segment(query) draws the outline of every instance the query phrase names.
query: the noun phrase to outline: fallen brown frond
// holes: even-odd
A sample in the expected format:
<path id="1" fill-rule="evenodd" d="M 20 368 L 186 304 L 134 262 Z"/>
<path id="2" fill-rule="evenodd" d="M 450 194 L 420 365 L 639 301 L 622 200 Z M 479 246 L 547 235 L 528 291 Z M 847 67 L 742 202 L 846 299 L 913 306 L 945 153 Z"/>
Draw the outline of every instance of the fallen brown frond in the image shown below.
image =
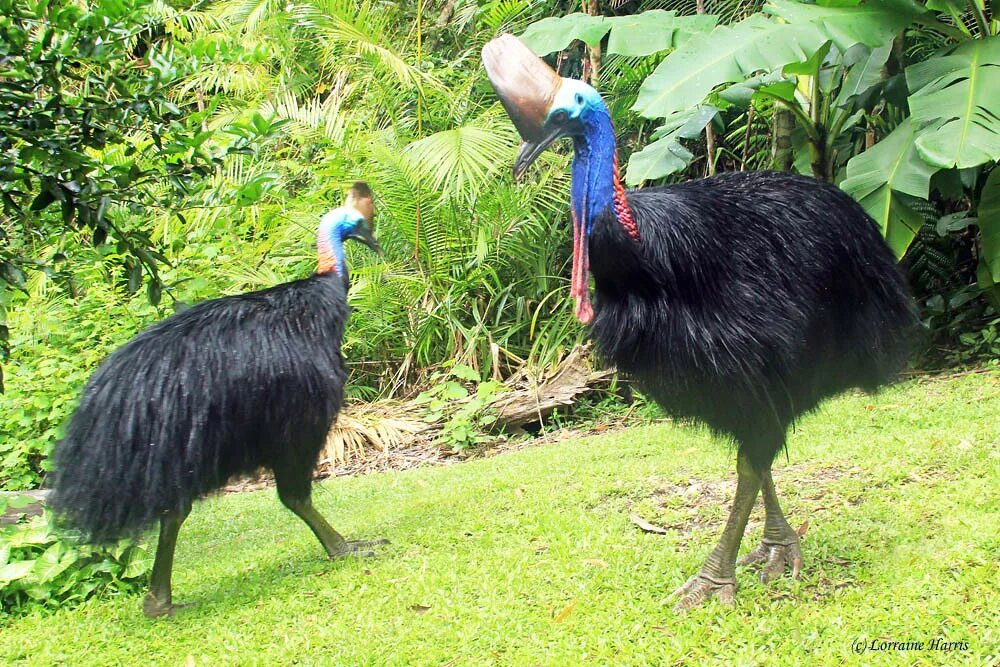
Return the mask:
<path id="1" fill-rule="evenodd" d="M 474 399 L 471 393 L 467 398 L 454 401 L 451 409 L 439 412 L 436 421 L 429 421 L 427 405 L 411 399 L 407 401 L 390 400 L 350 405 L 343 410 L 329 433 L 320 462 L 320 474 L 340 474 L 344 471 L 366 470 L 391 460 L 407 465 L 432 458 L 448 459 L 456 453 L 438 439 L 441 431 L 454 411 Z M 578 398 L 603 383 L 612 373 L 607 370 L 594 371 L 589 364 L 589 348 L 581 346 L 574 349 L 553 367 L 533 374 L 524 367 L 503 382 L 508 389 L 500 394 L 484 409 L 498 418 L 490 431 L 513 433 L 523 432 L 526 425 L 542 423 L 556 409 L 574 404 Z M 413 450 L 408 456 L 402 449 Z"/>

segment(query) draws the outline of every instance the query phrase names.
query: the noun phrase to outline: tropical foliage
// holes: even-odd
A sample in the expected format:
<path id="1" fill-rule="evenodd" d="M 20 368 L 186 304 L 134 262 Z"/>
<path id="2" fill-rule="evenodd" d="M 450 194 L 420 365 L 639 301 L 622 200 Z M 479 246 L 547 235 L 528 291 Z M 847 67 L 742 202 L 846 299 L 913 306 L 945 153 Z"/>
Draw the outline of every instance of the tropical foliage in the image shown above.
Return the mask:
<path id="1" fill-rule="evenodd" d="M 481 45 L 502 31 L 520 34 L 568 75 L 590 77 L 609 101 L 632 184 L 687 178 L 721 169 L 794 168 L 839 182 L 870 210 L 911 269 L 939 357 L 949 364 L 995 353 L 999 317 L 983 290 L 1000 279 L 1000 172 L 992 167 L 997 157 L 997 20 L 981 2 L 891 0 L 884 3 L 710 0 L 583 3 L 512 0 L 430 0 L 420 3 L 320 0 L 289 3 L 222 0 L 213 3 L 113 1 L 93 3 L 0 0 L 0 145 L 5 159 L 0 167 L 0 340 L 11 344 L 0 422 L 0 484 L 13 489 L 36 487 L 44 478 L 47 454 L 88 375 L 107 353 L 150 323 L 194 301 L 266 286 L 308 274 L 314 268 L 314 224 L 356 178 L 369 180 L 377 196 L 377 231 L 386 257 L 350 248 L 352 315 L 345 346 L 352 370 L 350 391 L 357 398 L 420 393 L 447 359 L 487 382 L 525 363 L 548 364 L 583 337 L 567 308 L 567 154 L 549 151 L 528 183 L 515 183 L 508 172 L 519 141 L 480 72 Z M 455 443 L 470 444 L 476 435 L 456 421 Z"/>
<path id="2" fill-rule="evenodd" d="M 23 523 L 0 525 L 0 615 L 29 613 L 34 610 L 75 604 L 95 595 L 134 593 L 145 588 L 152 563 L 151 554 L 127 539 L 109 547 L 97 547 L 67 542 L 64 535 L 60 536 L 51 524 L 48 515 L 39 515 Z M 0 514 L 11 508 L 15 509 L 22 504 L 22 496 L 0 499 Z"/>
<path id="3" fill-rule="evenodd" d="M 142 42 L 169 55 L 175 77 L 157 80 L 164 110 L 178 114 L 199 144 L 181 156 L 208 150 L 212 168 L 184 179 L 184 191 L 150 177 L 141 200 L 111 201 L 100 212 L 109 225 L 107 235 L 62 218 L 55 205 L 6 210 L 3 224 L 18 272 L 1 297 L 14 353 L 7 364 L 9 409 L 0 420 L 0 482 L 12 489 L 36 486 L 44 473 L 46 455 L 88 374 L 105 354 L 153 320 L 198 299 L 262 287 L 307 274 L 314 268 L 314 225 L 323 211 L 339 204 L 345 185 L 360 177 L 370 181 L 378 198 L 377 232 L 387 253 L 384 260 L 351 249 L 353 318 L 346 350 L 353 363 L 352 393 L 367 398 L 406 390 L 444 359 L 458 359 L 486 377 L 500 377 L 529 359 L 544 364 L 581 337 L 564 312 L 562 267 L 568 255 L 563 224 L 566 158 L 552 155 L 545 177 L 527 187 L 514 184 L 508 170 L 518 139 L 476 71 L 479 47 L 500 30 L 516 30 L 538 15 L 508 3 L 460 8 L 465 38 L 458 39 L 455 25 L 428 26 L 406 6 L 387 11 L 381 3 L 335 2 L 287 5 L 222 2 L 207 8 L 184 10 L 157 4 L 131 8 L 126 44 Z M 89 161 L 78 168 L 80 182 L 108 170 L 134 170 L 131 164 L 164 166 L 163 159 L 135 148 L 158 150 L 141 125 L 132 132 L 106 133 L 103 145 L 84 147 Z M 152 84 L 124 46 L 115 56 L 138 86 Z M 423 39 L 455 44 L 445 56 L 423 51 Z M 41 87 L 26 107 L 45 110 L 49 87 Z M 81 41 L 68 18 L 60 27 L 68 44 Z M 65 66 L 107 75 L 108 67 L 76 62 Z M 140 260 L 121 242 L 130 229 Z M 68 102 L 83 107 L 89 100 L 79 95 Z M 68 77 L 63 89 L 85 88 Z M 79 25 L 106 25 L 95 16 Z M 56 9 L 38 4 L 39 16 Z M 11 151 L 31 144 L 24 138 Z"/>

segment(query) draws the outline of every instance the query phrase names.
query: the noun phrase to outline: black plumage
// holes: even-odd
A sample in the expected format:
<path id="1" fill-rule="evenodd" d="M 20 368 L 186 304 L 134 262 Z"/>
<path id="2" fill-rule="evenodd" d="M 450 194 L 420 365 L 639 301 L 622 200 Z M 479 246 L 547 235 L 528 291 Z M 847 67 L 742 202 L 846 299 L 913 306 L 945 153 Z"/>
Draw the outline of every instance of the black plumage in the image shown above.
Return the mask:
<path id="1" fill-rule="evenodd" d="M 331 557 L 354 550 L 360 543 L 348 543 L 313 509 L 310 500 L 312 475 L 329 429 L 342 405 L 346 373 L 340 345 L 348 313 L 346 268 L 341 244 L 345 238 L 356 238 L 378 249 L 369 227 L 371 192 L 359 182 L 345 206 L 326 215 L 319 234 L 320 270 L 313 276 L 260 291 L 202 302 L 148 328 L 109 356 L 93 374 L 54 454 L 52 506 L 64 521 L 91 541 L 102 542 L 132 535 L 159 520 L 161 531 L 149 594 L 143 608 L 149 616 L 173 612 L 169 578 L 177 533 L 193 501 L 237 476 L 265 468 L 273 470 L 280 500 L 308 524 Z"/>
<path id="2" fill-rule="evenodd" d="M 127 536 L 152 524 L 166 511 L 182 511 L 194 499 L 221 486 L 230 478 L 266 467 L 276 471 L 279 489 L 303 496 L 327 432 L 341 406 L 346 374 L 339 347 L 348 310 L 342 281 L 337 274 L 321 274 L 253 293 L 230 296 L 201 303 L 150 327 L 113 353 L 93 374 L 54 454 L 54 507 L 92 540 L 105 541 Z"/>
<path id="3" fill-rule="evenodd" d="M 827 397 L 856 386 L 870 391 L 889 381 L 905 364 L 915 320 L 904 277 L 873 221 L 857 203 L 834 186 L 788 173 L 727 173 L 682 184 L 627 192 L 641 241 L 631 239 L 610 209 L 594 221 L 589 248 L 596 298 L 591 332 L 601 356 L 634 378 L 642 389 L 673 413 L 700 419 L 717 432 L 733 437 L 756 463 L 769 465 L 792 422 Z"/>
<path id="4" fill-rule="evenodd" d="M 917 322 L 904 278 L 873 220 L 854 200 L 833 186 L 813 179 L 781 173 L 732 173 L 671 186 L 625 191 L 619 177 L 614 131 L 608 109 L 595 89 L 580 81 L 560 78 L 515 37 L 506 34 L 485 45 L 482 58 L 491 82 L 524 140 L 513 169 L 522 175 L 547 145 L 564 136 L 574 140 L 572 203 L 574 245 L 571 289 L 579 321 L 589 324 L 600 356 L 627 374 L 668 412 L 699 420 L 736 443 L 738 483 L 731 512 L 720 541 L 698 573 L 676 591 L 679 609 L 686 609 L 713 595 L 727 602 L 734 598 L 736 556 L 757 494 L 764 497 L 765 521 L 762 543 L 742 561 L 762 564 L 761 580 L 767 581 L 790 568 L 797 577 L 803 562 L 798 537 L 782 513 L 770 471 L 775 454 L 785 446 L 788 426 L 828 397 L 855 386 L 872 391 L 889 381 L 904 366 Z M 593 275 L 597 301 L 590 305 L 588 274 Z"/>

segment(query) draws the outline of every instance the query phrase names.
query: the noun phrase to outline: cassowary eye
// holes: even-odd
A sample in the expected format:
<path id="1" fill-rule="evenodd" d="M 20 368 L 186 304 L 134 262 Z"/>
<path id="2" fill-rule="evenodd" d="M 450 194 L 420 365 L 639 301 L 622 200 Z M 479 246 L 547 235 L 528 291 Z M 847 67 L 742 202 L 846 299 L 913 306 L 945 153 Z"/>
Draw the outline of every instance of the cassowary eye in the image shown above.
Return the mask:
<path id="1" fill-rule="evenodd" d="M 559 110 L 552 115 L 552 121 L 557 124 L 562 124 L 566 122 L 568 115 L 564 110 Z"/>
<path id="2" fill-rule="evenodd" d="M 584 102 L 583 98 L 581 94 L 577 93 L 575 96 L 575 101 L 577 105 L 582 106 Z"/>

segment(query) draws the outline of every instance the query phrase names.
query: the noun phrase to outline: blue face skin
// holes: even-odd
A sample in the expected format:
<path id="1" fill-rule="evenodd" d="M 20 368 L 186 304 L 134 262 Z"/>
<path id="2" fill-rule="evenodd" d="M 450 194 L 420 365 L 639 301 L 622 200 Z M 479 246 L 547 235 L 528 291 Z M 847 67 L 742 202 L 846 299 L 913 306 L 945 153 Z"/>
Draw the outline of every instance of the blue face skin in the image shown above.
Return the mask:
<path id="1" fill-rule="evenodd" d="M 577 216 L 586 220 L 588 233 L 593 221 L 609 207 L 613 207 L 614 196 L 616 140 L 609 112 L 598 92 L 583 81 L 564 78 L 551 106 L 543 130 L 545 139 L 523 150 L 516 168 L 522 172 L 549 143 L 563 136 L 573 138 L 575 153 L 572 169 L 572 195 L 573 209 Z"/>

